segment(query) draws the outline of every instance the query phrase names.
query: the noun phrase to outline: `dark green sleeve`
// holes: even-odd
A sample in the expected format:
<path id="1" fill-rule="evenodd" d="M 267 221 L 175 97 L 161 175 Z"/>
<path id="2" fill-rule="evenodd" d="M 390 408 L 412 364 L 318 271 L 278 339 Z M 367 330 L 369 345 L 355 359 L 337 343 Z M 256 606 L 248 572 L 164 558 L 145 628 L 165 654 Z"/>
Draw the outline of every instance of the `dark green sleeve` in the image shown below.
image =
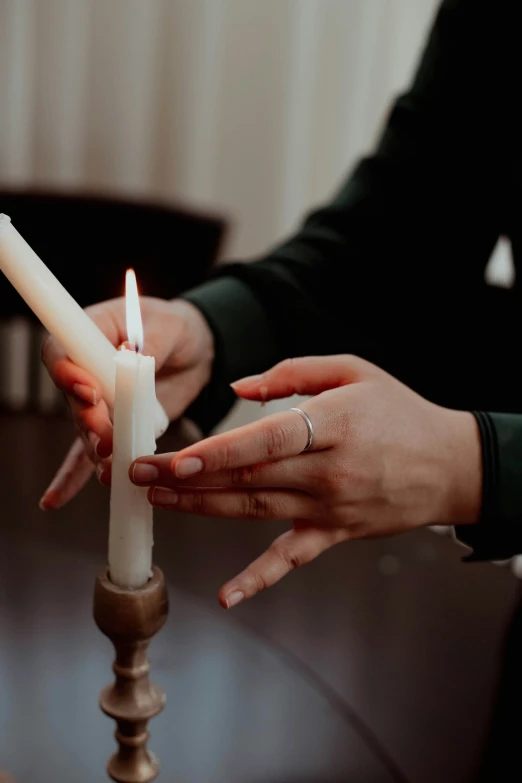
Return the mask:
<path id="1" fill-rule="evenodd" d="M 216 336 L 218 353 L 212 386 L 198 403 L 208 426 L 216 422 L 232 398 L 223 385 L 239 377 L 265 370 L 283 357 L 354 352 L 392 371 L 388 356 L 424 311 L 427 301 L 442 301 L 447 312 L 472 288 L 482 286 L 484 269 L 501 229 L 504 156 L 508 143 L 505 135 L 500 143 L 501 114 L 509 88 L 501 36 L 509 3 L 502 0 L 495 6 L 478 0 L 446 0 L 441 5 L 411 88 L 394 103 L 375 153 L 361 161 L 330 203 L 310 214 L 297 234 L 265 257 L 249 264 L 226 264 L 213 280 L 185 296 L 203 311 Z"/>
<path id="2" fill-rule="evenodd" d="M 471 561 L 494 560 L 503 560 L 522 553 L 522 414 L 490 413 L 476 413 L 482 443 L 483 465 L 483 501 L 481 518 L 477 524 L 457 527 L 456 532 L 458 539 L 474 551 L 465 559 Z"/>

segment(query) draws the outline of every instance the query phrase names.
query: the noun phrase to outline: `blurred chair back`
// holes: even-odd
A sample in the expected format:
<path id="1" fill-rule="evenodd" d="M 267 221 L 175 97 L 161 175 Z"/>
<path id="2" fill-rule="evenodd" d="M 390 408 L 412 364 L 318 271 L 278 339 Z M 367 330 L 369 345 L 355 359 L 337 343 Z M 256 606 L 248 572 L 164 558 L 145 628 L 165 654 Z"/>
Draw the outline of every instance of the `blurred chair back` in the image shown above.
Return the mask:
<path id="1" fill-rule="evenodd" d="M 9 215 L 17 229 L 81 306 L 123 295 L 125 269 L 132 266 L 136 271 L 141 294 L 170 299 L 204 280 L 218 256 L 225 235 L 225 223 L 222 218 L 199 214 L 176 207 L 112 198 L 39 192 L 0 191 L 0 211 Z M 0 273 L 0 407 L 14 409 L 35 409 L 48 412 L 56 410 L 60 402 L 46 374 L 41 371 L 39 356 L 45 333 L 28 307 L 4 276 Z"/>

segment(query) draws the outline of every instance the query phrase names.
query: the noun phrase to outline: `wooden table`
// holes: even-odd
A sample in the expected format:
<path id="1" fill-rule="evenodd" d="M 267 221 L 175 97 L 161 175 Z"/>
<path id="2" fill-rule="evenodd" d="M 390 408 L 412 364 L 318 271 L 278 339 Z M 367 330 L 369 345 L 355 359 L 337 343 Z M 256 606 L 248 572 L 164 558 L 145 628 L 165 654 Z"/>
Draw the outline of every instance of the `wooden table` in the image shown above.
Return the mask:
<path id="1" fill-rule="evenodd" d="M 150 745 L 163 762 L 159 781 L 180 783 L 386 783 L 399 780 L 422 783 L 466 781 L 476 759 L 488 716 L 502 634 L 519 588 L 508 569 L 460 563 L 462 551 L 449 540 L 427 531 L 386 541 L 360 542 L 335 549 L 261 596 L 228 614 L 216 602 L 217 588 L 268 545 L 282 525 L 205 520 L 168 514 L 157 514 L 155 560 L 165 571 L 170 585 L 171 611 L 166 629 L 152 642 L 152 672 L 168 693 L 167 710 L 153 721 Z M 94 482 L 70 506 L 55 514 L 40 512 L 36 502 L 70 440 L 69 423 L 32 416 L 0 416 L 0 487 L 0 760 L 20 783 L 90 783 L 104 780 L 104 765 L 113 748 L 112 725 L 97 707 L 98 691 L 110 680 L 111 649 L 91 620 L 92 583 L 106 556 L 108 494 Z"/>

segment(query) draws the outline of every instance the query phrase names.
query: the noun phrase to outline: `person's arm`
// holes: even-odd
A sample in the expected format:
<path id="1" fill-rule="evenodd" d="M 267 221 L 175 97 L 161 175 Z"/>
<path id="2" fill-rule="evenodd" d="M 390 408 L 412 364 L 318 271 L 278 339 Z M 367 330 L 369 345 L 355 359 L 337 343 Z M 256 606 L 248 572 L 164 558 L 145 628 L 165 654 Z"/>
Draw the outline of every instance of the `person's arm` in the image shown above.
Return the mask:
<path id="1" fill-rule="evenodd" d="M 265 258 L 249 264 L 228 265 L 218 271 L 218 276 L 185 296 L 203 312 L 214 332 L 217 348 L 217 363 L 211 388 L 203 398 L 207 431 L 231 398 L 223 385 L 245 375 L 260 372 L 285 357 L 351 351 L 393 371 L 388 359 L 396 336 L 410 332 L 424 312 L 428 301 L 439 298 L 441 318 L 466 294 L 483 284 L 483 272 L 501 228 L 504 164 L 507 142 L 501 132 L 503 107 L 507 105 L 508 76 L 503 54 L 502 27 L 508 28 L 502 3 L 493 10 L 489 4 L 467 0 L 447 0 L 441 6 L 411 89 L 395 103 L 375 153 L 362 161 L 330 204 L 310 215 L 296 235 Z"/>

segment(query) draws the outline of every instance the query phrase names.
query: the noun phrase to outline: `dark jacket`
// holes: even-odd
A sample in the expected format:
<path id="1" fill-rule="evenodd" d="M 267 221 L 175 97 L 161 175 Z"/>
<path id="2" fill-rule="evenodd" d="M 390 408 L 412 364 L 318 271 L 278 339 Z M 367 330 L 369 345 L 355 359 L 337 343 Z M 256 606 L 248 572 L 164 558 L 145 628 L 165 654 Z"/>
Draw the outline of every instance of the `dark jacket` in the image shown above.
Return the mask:
<path id="1" fill-rule="evenodd" d="M 521 350 L 522 320 L 521 286 L 517 283 L 510 291 L 491 288 L 484 281 L 484 270 L 500 235 L 510 238 L 516 267 L 520 264 L 522 122 L 516 3 L 506 0 L 445 0 L 440 8 L 411 88 L 394 103 L 375 153 L 361 161 L 330 203 L 310 214 L 297 234 L 265 257 L 248 264 L 227 264 L 209 281 L 185 296 L 203 311 L 215 335 L 217 351 L 213 380 L 189 412 L 207 432 L 226 412 L 234 400 L 228 382 L 264 370 L 284 357 L 352 352 L 375 362 L 428 398 L 445 406 L 476 411 L 522 412 Z M 500 559 L 522 551 L 522 416 L 485 413 L 477 416 L 482 435 L 484 472 L 483 520 L 458 534 L 474 548 L 474 557 Z"/>

